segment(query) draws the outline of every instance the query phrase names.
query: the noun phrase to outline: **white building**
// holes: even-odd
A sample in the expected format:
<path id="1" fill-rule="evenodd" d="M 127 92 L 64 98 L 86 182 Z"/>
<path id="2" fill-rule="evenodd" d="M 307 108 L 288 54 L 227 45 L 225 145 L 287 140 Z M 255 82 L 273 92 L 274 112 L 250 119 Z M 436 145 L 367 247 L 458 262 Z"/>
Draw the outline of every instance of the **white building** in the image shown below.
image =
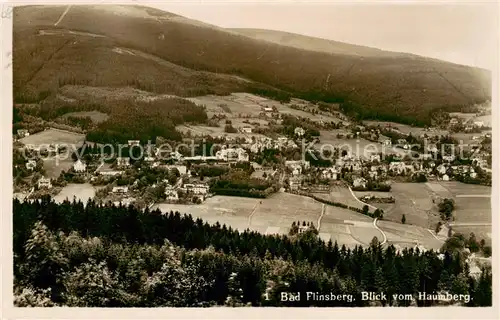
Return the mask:
<path id="1" fill-rule="evenodd" d="M 130 166 L 130 158 L 126 157 L 117 157 L 117 166 L 120 167 L 126 167 Z"/>
<path id="2" fill-rule="evenodd" d="M 295 135 L 299 136 L 297 137 L 301 137 L 305 134 L 305 130 L 304 129 L 300 127 L 296 127 L 294 130 Z"/>
<path id="3" fill-rule="evenodd" d="M 128 140 L 128 146 L 139 146 L 140 144 L 140 140 Z"/>
<path id="4" fill-rule="evenodd" d="M 113 186 L 112 193 L 120 194 L 123 194 L 128 192 L 128 187 L 126 186 L 115 186 L 114 188 Z"/>
<path id="5" fill-rule="evenodd" d="M 184 184 L 183 189 L 184 189 L 188 192 L 191 192 L 196 195 L 205 195 L 207 194 L 209 190 L 209 186 L 205 184 Z"/>
<path id="6" fill-rule="evenodd" d="M 166 188 L 165 191 L 166 199 L 170 201 L 178 201 L 179 199 L 178 191 L 172 188 Z"/>
<path id="7" fill-rule="evenodd" d="M 482 127 L 484 126 L 484 122 L 482 121 L 474 121 L 474 126 L 478 127 Z"/>
<path id="8" fill-rule="evenodd" d="M 40 178 L 38 181 L 38 188 L 40 189 L 45 188 L 50 189 L 52 187 L 51 180 L 48 178 Z"/>
<path id="9" fill-rule="evenodd" d="M 428 153 L 423 153 L 425 154 L 421 154 L 421 159 L 424 160 L 429 160 L 433 158 L 433 155 Z"/>
<path id="10" fill-rule="evenodd" d="M 357 188 L 361 187 L 362 188 L 366 188 L 367 180 L 365 178 L 359 177 L 361 178 L 355 178 L 353 182 L 353 187 Z"/>
<path id="11" fill-rule="evenodd" d="M 182 154 L 177 151 L 175 151 L 170 153 L 170 157 L 178 161 L 182 160 L 183 156 Z"/>
<path id="12" fill-rule="evenodd" d="M 32 171 L 33 170 L 36 168 L 36 161 L 34 160 L 28 160 L 27 164 L 26 162 L 26 167 L 27 169 Z"/>
<path id="13" fill-rule="evenodd" d="M 445 173 L 442 177 L 442 180 L 445 181 L 449 181 L 450 179 L 450 177 L 446 174 Z"/>
<path id="14" fill-rule="evenodd" d="M 333 167 L 332 168 L 328 168 L 323 170 L 321 174 L 322 178 L 325 179 L 337 180 L 338 178 L 338 173 L 339 173 L 337 169 Z"/>
<path id="15" fill-rule="evenodd" d="M 79 158 L 73 165 L 73 170 L 76 172 L 85 172 L 87 167 L 85 163 L 83 163 Z"/>
<path id="16" fill-rule="evenodd" d="M 426 150 L 430 152 L 433 152 L 434 153 L 438 151 L 437 145 L 435 144 L 430 144 L 426 146 Z"/>
<path id="17" fill-rule="evenodd" d="M 99 171 L 98 173 L 103 176 L 115 176 L 120 175 L 124 172 L 120 171 L 114 170 L 106 170 L 104 171 Z"/>
<path id="18" fill-rule="evenodd" d="M 180 175 L 184 175 L 188 174 L 187 166 L 183 165 L 165 165 L 160 168 L 162 168 L 170 171 L 171 170 L 177 169 Z"/>
<path id="19" fill-rule="evenodd" d="M 19 129 L 18 131 L 17 129 L 17 134 L 19 138 L 23 138 L 28 136 L 30 135 L 28 131 L 29 130 L 23 129 Z"/>
<path id="20" fill-rule="evenodd" d="M 391 139 L 386 139 L 382 141 L 382 144 L 386 146 L 391 146 L 392 144 L 392 143 Z"/>
<path id="21" fill-rule="evenodd" d="M 372 154 L 370 157 L 371 161 L 374 162 L 380 162 L 381 159 L 379 154 Z"/>
<path id="22" fill-rule="evenodd" d="M 229 161 L 248 161 L 249 157 L 247 153 L 244 149 L 240 148 L 225 148 L 227 149 L 223 149 L 216 152 L 216 157 L 218 160 Z"/>
<path id="23" fill-rule="evenodd" d="M 446 166 L 445 166 L 442 164 L 440 165 L 435 169 L 439 172 L 437 173 L 439 173 L 443 175 L 446 174 L 447 170 Z"/>
<path id="24" fill-rule="evenodd" d="M 297 176 L 301 174 L 302 172 L 302 166 L 298 164 L 294 164 L 290 166 L 290 167 L 292 171 L 292 175 Z"/>
<path id="25" fill-rule="evenodd" d="M 243 133 L 252 133 L 252 127 L 246 126 L 244 127 L 242 127 L 241 130 Z"/>
<path id="26" fill-rule="evenodd" d="M 310 167 L 310 162 L 305 160 L 287 160 L 289 161 L 285 161 L 285 166 L 292 168 L 292 166 L 297 165 L 303 166 L 301 167 L 304 169 L 309 169 Z"/>
<path id="27" fill-rule="evenodd" d="M 300 177 L 291 177 L 289 180 L 289 186 L 290 190 L 295 191 L 299 189 L 302 183 L 302 179 L 301 181 Z"/>
<path id="28" fill-rule="evenodd" d="M 442 159 L 445 161 L 451 162 L 455 160 L 455 156 L 451 155 L 445 155 L 447 156 L 443 156 Z"/>

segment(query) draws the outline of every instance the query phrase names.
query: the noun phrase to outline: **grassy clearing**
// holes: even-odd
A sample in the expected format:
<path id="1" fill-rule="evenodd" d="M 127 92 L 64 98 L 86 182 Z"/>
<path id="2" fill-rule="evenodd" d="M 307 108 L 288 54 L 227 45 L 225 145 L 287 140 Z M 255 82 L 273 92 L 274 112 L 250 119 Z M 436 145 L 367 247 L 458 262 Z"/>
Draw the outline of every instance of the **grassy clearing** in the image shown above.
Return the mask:
<path id="1" fill-rule="evenodd" d="M 412 183 L 392 183 L 391 193 L 395 199 L 395 202 L 391 208 L 384 213 L 384 219 L 389 221 L 400 222 L 403 214 L 406 216 L 406 223 L 428 228 L 434 228 L 436 224 L 439 220 L 439 216 L 435 209 L 435 205 L 432 200 L 433 198 L 432 193 L 424 184 Z"/>
<path id="2" fill-rule="evenodd" d="M 363 204 L 356 200 L 352 195 L 348 188 L 340 186 L 332 186 L 329 194 L 320 193 L 314 195 L 327 200 L 343 203 L 349 206 L 358 208 L 363 209 Z"/>
<path id="3" fill-rule="evenodd" d="M 62 116 L 63 118 L 74 117 L 88 117 L 95 123 L 100 123 L 107 120 L 110 117 L 106 114 L 98 111 L 89 111 L 87 112 L 83 111 L 81 112 L 74 112 L 68 113 Z"/>
<path id="4" fill-rule="evenodd" d="M 82 134 L 80 134 L 61 130 L 50 128 L 52 129 L 45 130 L 21 139 L 20 140 L 23 144 L 28 145 L 34 145 L 36 146 L 45 144 L 49 145 L 54 144 L 81 145 L 86 137 Z"/>
<path id="5" fill-rule="evenodd" d="M 72 201 L 75 197 L 77 201 L 81 201 L 85 203 L 89 198 L 93 199 L 95 195 L 95 188 L 90 184 L 69 184 L 63 188 L 59 194 L 54 197 L 55 202 L 59 203 L 67 199 Z"/>

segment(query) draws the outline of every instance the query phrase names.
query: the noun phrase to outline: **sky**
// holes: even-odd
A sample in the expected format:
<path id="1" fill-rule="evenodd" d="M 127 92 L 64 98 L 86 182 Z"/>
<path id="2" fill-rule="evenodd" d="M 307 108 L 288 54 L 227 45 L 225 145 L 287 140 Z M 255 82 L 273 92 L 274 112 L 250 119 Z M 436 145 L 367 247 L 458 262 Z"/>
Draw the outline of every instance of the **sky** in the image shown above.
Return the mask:
<path id="1" fill-rule="evenodd" d="M 461 4 L 403 4 L 399 3 L 369 4 L 355 4 L 316 2 L 305 3 L 291 2 L 270 3 L 251 1 L 240 2 L 232 1 L 199 1 L 195 2 L 186 3 L 169 1 L 152 3 L 147 5 L 194 19 L 225 28 L 258 28 L 284 31 L 394 51 L 412 53 L 457 63 L 491 69 L 496 68 L 498 41 L 498 15 L 499 5 L 492 2 Z"/>

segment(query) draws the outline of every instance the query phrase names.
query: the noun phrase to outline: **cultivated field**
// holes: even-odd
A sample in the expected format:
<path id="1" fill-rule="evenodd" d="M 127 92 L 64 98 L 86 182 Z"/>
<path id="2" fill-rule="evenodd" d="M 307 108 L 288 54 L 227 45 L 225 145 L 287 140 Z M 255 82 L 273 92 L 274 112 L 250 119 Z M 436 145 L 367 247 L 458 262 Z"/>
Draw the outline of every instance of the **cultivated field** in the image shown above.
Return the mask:
<path id="1" fill-rule="evenodd" d="M 64 145 L 75 145 L 79 146 L 83 143 L 85 136 L 82 134 L 75 133 L 52 128 L 37 133 L 21 139 L 20 140 L 23 144 L 28 145 L 32 145 L 36 146 L 45 145 L 55 144 Z"/>
<path id="2" fill-rule="evenodd" d="M 315 226 L 319 228 L 319 237 L 325 241 L 332 240 L 351 248 L 357 245 L 368 245 L 375 236 L 382 242 L 384 235 L 375 227 L 372 218 L 346 209 L 325 205 L 307 197 L 284 193 L 278 193 L 266 199 L 257 199 L 223 196 L 215 196 L 206 200 L 202 205 L 156 204 L 153 209 L 159 208 L 162 212 L 177 211 L 191 214 L 195 218 L 200 218 L 212 224 L 217 222 L 241 231 L 248 229 L 265 234 L 288 234 L 291 223 L 298 221 L 313 222 Z M 435 238 L 429 231 L 424 228 L 385 221 L 378 221 L 378 226 L 385 234 L 389 243 L 397 244 L 401 246 L 414 246 L 417 242 L 427 248 L 438 248 L 442 245 L 442 241 Z"/>
<path id="3" fill-rule="evenodd" d="M 384 219 L 390 221 L 401 222 L 402 215 L 405 214 L 407 224 L 417 225 L 426 228 L 434 228 L 436 224 L 439 220 L 439 216 L 435 209 L 435 205 L 433 202 L 433 192 L 428 188 L 426 184 L 414 183 L 392 183 L 391 195 L 395 198 L 395 203 L 387 209 L 385 210 Z"/>
<path id="4" fill-rule="evenodd" d="M 443 239 L 436 238 L 428 229 L 411 225 L 404 225 L 397 223 L 383 220 L 377 222 L 378 227 L 383 231 L 387 238 L 387 243 L 400 246 L 401 247 L 413 247 L 417 244 L 423 246 L 427 249 L 432 249 L 436 250 L 440 249 L 443 244 Z"/>
<path id="5" fill-rule="evenodd" d="M 218 222 L 222 225 L 225 224 L 231 227 L 242 231 L 248 228 L 248 219 L 254 208 L 258 202 L 258 199 L 248 198 L 239 198 L 227 196 L 216 196 L 208 199 L 201 205 L 160 204 L 154 205 L 154 209 L 159 208 L 162 212 L 178 211 L 181 213 L 191 214 L 194 218 L 201 218 L 205 221 L 212 224 Z"/>
<path id="6" fill-rule="evenodd" d="M 90 184 L 69 184 L 63 188 L 59 194 L 54 197 L 55 202 L 60 203 L 67 199 L 71 202 L 75 197 L 76 201 L 81 201 L 85 204 L 89 199 L 93 199 L 95 195 L 95 188 Z"/>
<path id="7" fill-rule="evenodd" d="M 45 176 L 52 179 L 58 178 L 63 170 L 67 171 L 73 166 L 74 162 L 71 158 L 65 155 L 60 156 L 62 157 L 57 157 L 43 158 L 43 166 L 46 172 Z"/>
<path id="8" fill-rule="evenodd" d="M 327 200 L 343 203 L 350 206 L 362 209 L 364 205 L 355 198 L 353 196 L 350 191 L 347 187 L 338 186 L 334 185 L 336 186 L 331 186 L 329 194 L 322 193 L 318 193 L 314 195 Z"/>
<path id="9" fill-rule="evenodd" d="M 476 185 L 465 184 L 458 182 L 451 181 L 449 182 L 441 182 L 439 183 L 452 194 L 455 202 L 454 223 L 478 224 L 482 223 L 487 224 L 492 222 L 491 197 L 491 187 Z"/>

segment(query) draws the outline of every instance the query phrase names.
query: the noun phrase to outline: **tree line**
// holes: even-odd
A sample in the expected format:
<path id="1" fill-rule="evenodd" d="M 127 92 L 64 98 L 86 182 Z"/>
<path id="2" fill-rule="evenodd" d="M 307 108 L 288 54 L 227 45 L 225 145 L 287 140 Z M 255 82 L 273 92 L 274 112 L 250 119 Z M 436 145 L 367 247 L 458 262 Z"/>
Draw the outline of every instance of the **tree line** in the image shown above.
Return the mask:
<path id="1" fill-rule="evenodd" d="M 478 279 L 471 276 L 462 254 L 453 250 L 445 250 L 442 255 L 433 251 L 421 252 L 417 249 L 396 250 L 393 246 L 382 247 L 375 238 L 369 247 L 346 248 L 330 241 L 326 242 L 308 232 L 294 237 L 261 234 L 249 231 L 241 232 L 218 223 L 211 225 L 201 220 L 175 212 L 163 214 L 158 210 L 139 210 L 133 207 L 117 206 L 90 201 L 85 204 L 74 200 L 56 204 L 46 196 L 39 201 L 29 202 L 13 201 L 13 234 L 15 293 L 16 305 L 56 305 L 106 307 L 147 307 L 170 306 L 178 307 L 218 305 L 241 306 L 365 306 L 374 304 L 360 299 L 361 291 L 385 292 L 391 297 L 393 293 L 411 294 L 415 301 L 396 301 L 390 298 L 381 304 L 399 306 L 414 304 L 421 306 L 435 305 L 437 302 L 416 300 L 417 292 L 439 292 L 444 291 L 471 295 L 469 306 L 491 306 L 491 272 L 485 269 Z M 279 301 L 280 292 L 330 292 L 352 294 L 356 301 L 305 301 L 290 303 Z"/>

